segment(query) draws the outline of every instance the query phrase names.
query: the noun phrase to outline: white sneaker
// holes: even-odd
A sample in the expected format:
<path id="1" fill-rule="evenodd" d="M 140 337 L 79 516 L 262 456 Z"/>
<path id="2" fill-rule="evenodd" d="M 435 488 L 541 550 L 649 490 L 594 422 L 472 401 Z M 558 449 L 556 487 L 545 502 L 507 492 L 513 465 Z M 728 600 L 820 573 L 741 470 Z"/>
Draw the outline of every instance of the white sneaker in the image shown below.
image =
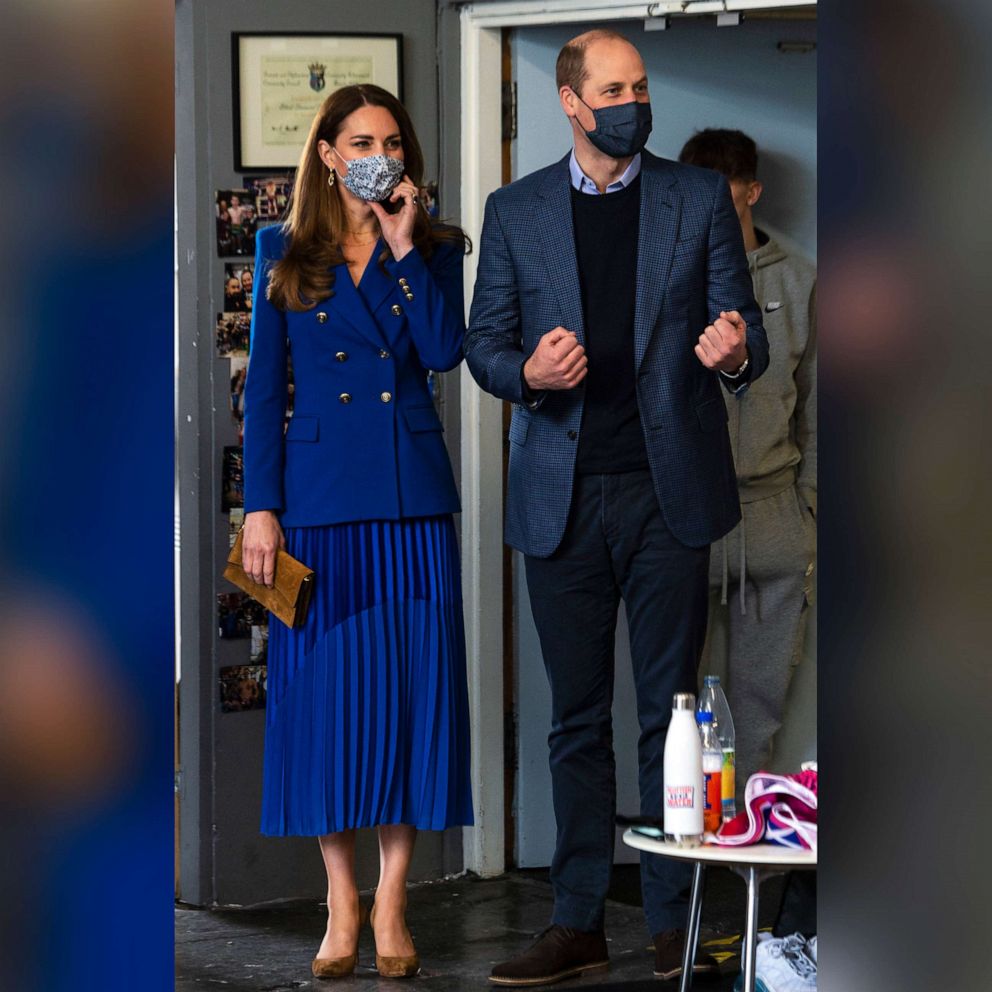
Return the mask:
<path id="1" fill-rule="evenodd" d="M 816 992 L 816 963 L 806 952 L 806 942 L 800 933 L 784 938 L 775 938 L 768 935 L 756 945 L 756 982 L 766 992 Z"/>

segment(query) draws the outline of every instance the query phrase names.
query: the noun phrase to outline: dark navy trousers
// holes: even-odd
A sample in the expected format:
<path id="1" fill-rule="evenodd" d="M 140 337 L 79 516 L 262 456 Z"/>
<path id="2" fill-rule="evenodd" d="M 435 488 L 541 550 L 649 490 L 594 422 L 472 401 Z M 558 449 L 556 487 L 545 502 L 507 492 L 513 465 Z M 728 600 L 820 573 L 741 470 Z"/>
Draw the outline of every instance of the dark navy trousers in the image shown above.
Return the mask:
<path id="1" fill-rule="evenodd" d="M 557 841 L 551 874 L 555 897 L 554 923 L 585 931 L 601 929 L 613 862 L 616 793 L 612 722 L 615 627 L 621 598 L 627 611 L 640 732 L 638 749 L 641 813 L 662 816 L 663 754 L 674 693 L 696 691 L 698 665 L 706 630 L 709 547 L 690 548 L 677 541 L 665 523 L 648 470 L 620 474 L 577 476 L 566 531 L 561 544 L 550 558 L 524 557 L 529 595 L 552 694 L 552 725 L 549 742 Z M 645 913 L 650 933 L 686 926 L 690 866 L 654 855 L 641 854 L 641 876 Z"/>

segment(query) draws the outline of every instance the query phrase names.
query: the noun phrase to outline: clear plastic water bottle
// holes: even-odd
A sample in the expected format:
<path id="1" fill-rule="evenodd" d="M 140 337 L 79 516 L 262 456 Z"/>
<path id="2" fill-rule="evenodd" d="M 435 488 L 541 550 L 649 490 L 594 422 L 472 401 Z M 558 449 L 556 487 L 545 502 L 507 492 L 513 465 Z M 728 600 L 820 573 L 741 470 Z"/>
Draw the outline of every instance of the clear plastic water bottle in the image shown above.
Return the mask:
<path id="1" fill-rule="evenodd" d="M 696 717 L 699 726 L 702 754 L 704 831 L 715 832 L 719 829 L 722 819 L 722 791 L 721 786 L 723 759 L 721 744 L 715 733 L 712 711 L 697 711 Z"/>
<path id="2" fill-rule="evenodd" d="M 736 755 L 734 726 L 730 708 L 717 676 L 708 675 L 704 679 L 704 687 L 699 697 L 697 708 L 697 717 L 704 712 L 712 713 L 713 728 L 720 744 L 723 756 L 723 763 L 721 779 L 722 801 L 722 819 L 726 821 L 736 816 L 735 790 L 736 786 L 735 773 Z"/>

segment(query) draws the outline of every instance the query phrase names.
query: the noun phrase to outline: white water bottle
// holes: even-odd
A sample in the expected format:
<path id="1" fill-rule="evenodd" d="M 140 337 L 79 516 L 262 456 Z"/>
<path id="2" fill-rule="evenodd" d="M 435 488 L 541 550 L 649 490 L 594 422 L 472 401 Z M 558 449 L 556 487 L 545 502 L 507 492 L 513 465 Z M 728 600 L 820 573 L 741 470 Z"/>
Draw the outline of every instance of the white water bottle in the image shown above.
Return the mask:
<path id="1" fill-rule="evenodd" d="M 668 729 L 664 753 L 664 831 L 667 839 L 681 846 L 691 847 L 701 844 L 703 832 L 703 781 L 701 741 L 695 718 L 695 697 L 690 693 L 677 693 L 674 697 L 671 721 Z"/>

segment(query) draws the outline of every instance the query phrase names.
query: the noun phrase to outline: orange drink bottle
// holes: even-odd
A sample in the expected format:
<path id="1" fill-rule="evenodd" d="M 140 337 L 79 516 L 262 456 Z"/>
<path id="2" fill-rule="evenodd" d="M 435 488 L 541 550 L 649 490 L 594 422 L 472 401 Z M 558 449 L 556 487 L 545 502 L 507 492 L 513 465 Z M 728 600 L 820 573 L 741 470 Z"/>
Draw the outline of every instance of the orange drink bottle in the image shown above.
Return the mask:
<path id="1" fill-rule="evenodd" d="M 713 713 L 705 711 L 697 712 L 696 716 L 700 731 L 702 752 L 702 765 L 704 785 L 703 808 L 704 828 L 705 832 L 715 832 L 719 829 L 722 819 L 722 782 L 723 752 L 713 726 Z"/>

